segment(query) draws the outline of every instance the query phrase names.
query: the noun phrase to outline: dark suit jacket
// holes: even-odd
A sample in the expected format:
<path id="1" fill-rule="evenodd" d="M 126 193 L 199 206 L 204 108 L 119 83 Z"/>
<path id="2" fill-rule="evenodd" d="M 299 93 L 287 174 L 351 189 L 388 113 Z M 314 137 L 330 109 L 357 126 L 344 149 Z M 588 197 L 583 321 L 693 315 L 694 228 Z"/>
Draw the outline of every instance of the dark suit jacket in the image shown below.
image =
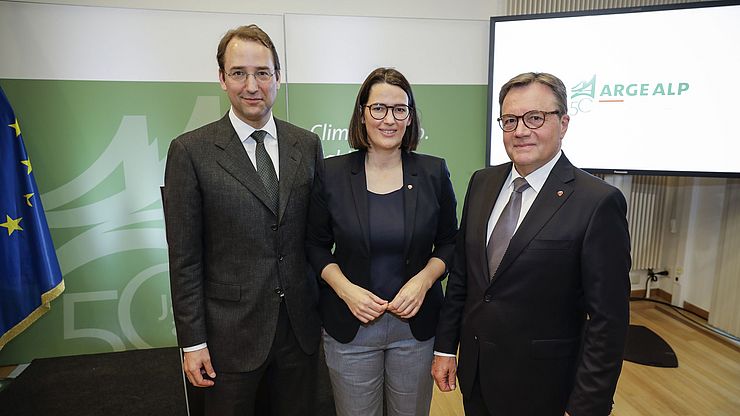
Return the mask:
<path id="1" fill-rule="evenodd" d="M 450 273 L 445 300 L 435 342 L 435 351 L 455 354 L 459 342 L 458 376 L 463 395 L 469 395 L 477 372 L 485 403 L 493 415 L 562 415 L 566 408 L 572 416 L 609 414 L 620 370 L 629 316 L 629 293 L 630 245 L 626 217 L 626 201 L 619 190 L 575 167 L 562 154 L 514 236 L 492 281 L 488 277 L 486 251 L 487 223 L 498 194 L 512 167 L 510 163 L 478 171 L 471 178 L 466 197 L 453 267 Z"/>
<path id="2" fill-rule="evenodd" d="M 370 243 L 369 238 L 367 188 L 364 164 L 366 151 L 360 151 L 327 159 L 325 173 L 314 187 L 311 202 L 306 253 L 317 275 L 330 263 L 337 263 L 346 277 L 353 283 L 370 290 Z M 424 268 L 431 257 L 438 257 L 449 265 L 454 251 L 454 242 L 457 231 L 456 202 L 445 160 L 436 157 L 404 152 L 402 157 L 403 169 L 403 189 L 405 232 L 404 237 L 405 277 L 407 281 Z M 344 301 L 323 280 L 320 289 L 320 311 L 324 328 L 333 338 L 344 343 L 350 342 L 356 335 L 360 322 L 352 313 Z M 439 278 L 428 292 L 417 315 L 409 320 L 412 333 L 418 340 L 426 340 L 434 336 L 443 296 Z"/>
<path id="3" fill-rule="evenodd" d="M 307 264 L 304 247 L 306 220 L 311 188 L 315 174 L 322 167 L 323 156 L 317 135 L 275 118 L 279 144 L 279 212 L 274 212 L 268 207 L 266 190 L 226 114 L 222 119 L 180 136 L 172 142 L 169 149 L 165 175 L 165 215 L 169 250 L 171 291 L 179 346 L 192 346 L 206 342 L 216 371 L 241 372 L 254 370 L 266 360 L 275 333 L 282 290 L 291 324 L 301 348 L 309 354 L 317 350 L 320 334 L 316 281 Z"/>

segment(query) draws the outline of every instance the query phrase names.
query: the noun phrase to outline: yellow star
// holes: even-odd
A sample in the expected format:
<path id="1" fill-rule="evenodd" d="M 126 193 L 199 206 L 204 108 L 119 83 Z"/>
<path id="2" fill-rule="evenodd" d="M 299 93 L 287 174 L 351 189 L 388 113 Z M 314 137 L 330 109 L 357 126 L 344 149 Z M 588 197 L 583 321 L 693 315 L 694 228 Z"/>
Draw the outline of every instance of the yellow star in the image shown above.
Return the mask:
<path id="1" fill-rule="evenodd" d="M 8 230 L 8 234 L 10 237 L 14 231 L 19 230 L 17 231 L 22 231 L 23 229 L 19 224 L 22 219 L 22 217 L 20 217 L 14 220 L 10 216 L 6 215 L 6 219 L 7 219 L 5 223 L 0 223 L 0 227 L 4 227 Z"/>
<path id="2" fill-rule="evenodd" d="M 34 195 L 34 193 L 28 193 L 30 194 L 25 194 L 24 196 L 26 199 L 26 204 L 30 207 L 32 207 L 31 199 Z"/>
<path id="3" fill-rule="evenodd" d="M 20 136 L 21 133 L 19 124 L 17 120 L 18 119 L 15 119 L 15 123 L 13 124 L 8 125 L 8 127 L 11 127 L 15 129 L 16 137 Z"/>
<path id="4" fill-rule="evenodd" d="M 32 170 L 32 168 L 31 164 L 30 159 L 26 160 L 22 160 L 21 163 L 21 164 L 26 165 L 28 169 L 27 174 L 30 174 Z"/>

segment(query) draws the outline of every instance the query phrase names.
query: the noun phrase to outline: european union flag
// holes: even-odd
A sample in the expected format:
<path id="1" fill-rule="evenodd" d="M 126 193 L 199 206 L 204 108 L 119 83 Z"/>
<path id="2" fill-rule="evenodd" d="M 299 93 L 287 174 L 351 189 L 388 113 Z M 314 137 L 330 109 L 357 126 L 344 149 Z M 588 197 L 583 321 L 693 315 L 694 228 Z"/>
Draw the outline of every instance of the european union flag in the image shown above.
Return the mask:
<path id="1" fill-rule="evenodd" d="M 50 308 L 50 302 L 64 291 L 64 283 L 32 171 L 32 166 L 22 139 L 20 126 L 4 93 L 0 87 L 0 349 L 35 321 Z"/>

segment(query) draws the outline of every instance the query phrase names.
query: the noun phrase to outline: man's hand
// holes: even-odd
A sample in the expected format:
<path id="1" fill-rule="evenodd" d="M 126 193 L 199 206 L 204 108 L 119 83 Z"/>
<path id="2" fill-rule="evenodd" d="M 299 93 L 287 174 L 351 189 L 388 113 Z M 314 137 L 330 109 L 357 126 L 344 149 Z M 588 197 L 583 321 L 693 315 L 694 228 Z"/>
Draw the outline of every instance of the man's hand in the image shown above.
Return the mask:
<path id="1" fill-rule="evenodd" d="M 455 390 L 456 386 L 456 357 L 434 356 L 431 372 L 436 384 L 441 391 L 446 392 Z"/>
<path id="2" fill-rule="evenodd" d="M 208 348 L 204 348 L 199 350 L 191 352 L 184 352 L 183 365 L 183 369 L 188 379 L 193 386 L 198 387 L 210 387 L 214 385 L 214 381 L 203 377 L 205 373 L 212 379 L 216 377 L 216 373 L 212 366 Z"/>

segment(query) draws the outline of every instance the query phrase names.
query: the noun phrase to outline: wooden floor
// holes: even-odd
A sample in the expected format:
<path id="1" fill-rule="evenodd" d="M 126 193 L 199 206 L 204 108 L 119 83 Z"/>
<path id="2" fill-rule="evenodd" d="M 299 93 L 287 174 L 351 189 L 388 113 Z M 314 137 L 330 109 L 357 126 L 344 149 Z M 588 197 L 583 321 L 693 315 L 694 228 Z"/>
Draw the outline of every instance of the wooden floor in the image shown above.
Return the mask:
<path id="1" fill-rule="evenodd" d="M 669 416 L 673 415 L 688 416 L 740 416 L 740 348 L 718 340 L 663 306 L 647 302 L 631 302 L 631 323 L 648 327 L 665 339 L 674 350 L 679 360 L 679 368 L 656 368 L 625 362 L 615 396 L 614 416 Z M 435 386 L 430 416 L 464 416 L 459 388 L 452 393 L 442 393 Z"/>

